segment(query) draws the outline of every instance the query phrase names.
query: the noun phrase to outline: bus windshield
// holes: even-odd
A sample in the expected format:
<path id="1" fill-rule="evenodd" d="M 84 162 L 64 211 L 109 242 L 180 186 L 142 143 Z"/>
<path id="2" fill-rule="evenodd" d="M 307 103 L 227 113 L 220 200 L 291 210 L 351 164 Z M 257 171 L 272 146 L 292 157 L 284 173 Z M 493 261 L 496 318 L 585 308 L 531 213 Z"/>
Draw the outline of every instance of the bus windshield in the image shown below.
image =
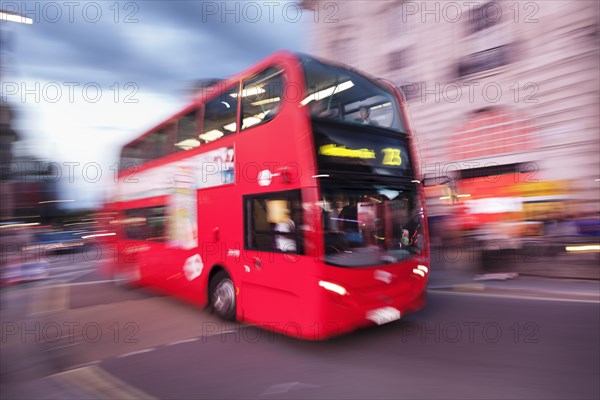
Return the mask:
<path id="1" fill-rule="evenodd" d="M 301 101 L 302 105 L 309 107 L 311 117 L 352 124 L 376 126 L 400 132 L 405 132 L 404 124 L 400 113 L 400 109 L 396 99 L 392 92 L 357 73 L 347 69 L 325 64 L 311 57 L 303 57 L 302 60 L 305 76 L 307 96 Z"/>
<path id="2" fill-rule="evenodd" d="M 424 246 L 423 227 L 423 211 L 417 192 L 414 188 L 403 188 L 393 185 L 382 185 L 371 183 L 345 185 L 322 182 L 322 199 L 321 203 L 325 241 L 325 262 L 334 265 L 348 267 L 372 266 L 403 261 L 421 252 Z"/>

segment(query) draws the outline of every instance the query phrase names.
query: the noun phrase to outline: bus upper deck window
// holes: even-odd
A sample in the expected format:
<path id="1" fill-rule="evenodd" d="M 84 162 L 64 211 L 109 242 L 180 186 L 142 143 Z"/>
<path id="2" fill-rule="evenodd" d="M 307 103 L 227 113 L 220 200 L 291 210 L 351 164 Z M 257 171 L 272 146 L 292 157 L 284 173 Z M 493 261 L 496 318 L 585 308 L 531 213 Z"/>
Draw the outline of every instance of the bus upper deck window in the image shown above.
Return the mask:
<path id="1" fill-rule="evenodd" d="M 242 94 L 242 129 L 246 129 L 269 121 L 274 118 L 279 111 L 283 102 L 283 70 L 276 68 L 269 68 L 243 83 Z"/>

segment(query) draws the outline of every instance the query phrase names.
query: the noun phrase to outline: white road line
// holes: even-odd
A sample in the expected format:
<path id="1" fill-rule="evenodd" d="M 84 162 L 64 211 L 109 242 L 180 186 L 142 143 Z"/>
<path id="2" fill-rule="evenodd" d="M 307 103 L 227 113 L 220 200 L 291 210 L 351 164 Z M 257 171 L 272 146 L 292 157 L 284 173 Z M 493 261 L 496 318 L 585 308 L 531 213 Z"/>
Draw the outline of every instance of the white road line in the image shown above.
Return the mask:
<path id="1" fill-rule="evenodd" d="M 73 370 L 86 367 L 92 366 L 100 363 L 100 361 L 99 360 L 95 360 L 90 362 L 79 364 L 69 368 L 69 370 Z"/>
<path id="2" fill-rule="evenodd" d="M 543 301 L 566 302 L 582 303 L 595 304 L 600 304 L 600 300 L 576 299 L 562 298 L 558 298 L 538 296 L 516 295 L 489 293 L 478 292 L 478 293 L 459 291 L 455 291 L 435 290 L 431 290 L 427 292 L 431 294 L 433 293 L 447 295 L 456 295 L 461 296 L 482 297 L 499 298 L 510 299 L 519 299 L 528 300 Z"/>
<path id="3" fill-rule="evenodd" d="M 102 280 L 98 281 L 80 282 L 62 284 L 58 284 L 54 285 L 50 282 L 43 287 L 52 287 L 71 286 L 88 285 L 99 284 L 108 283 L 112 283 L 115 281 L 111 280 Z"/>
<path id="4" fill-rule="evenodd" d="M 199 340 L 199 338 L 197 337 L 195 338 L 193 338 L 181 340 L 173 342 L 166 344 L 166 346 L 172 346 L 185 343 L 193 342 Z"/>
<path id="5" fill-rule="evenodd" d="M 147 348 L 149 349 L 145 349 L 137 351 L 127 353 L 117 356 L 117 358 L 123 358 L 128 357 L 134 355 L 141 354 L 154 351 L 156 349 L 154 348 Z"/>
<path id="6" fill-rule="evenodd" d="M 202 336 L 206 337 L 219 335 L 231 333 L 235 333 L 238 332 L 238 329 L 230 329 L 232 330 L 228 330 L 212 333 L 205 335 Z"/>
<path id="7" fill-rule="evenodd" d="M 262 397 L 273 395 L 278 395 L 292 391 L 297 390 L 319 388 L 319 385 L 309 384 L 304 383 L 295 381 L 297 382 L 289 382 L 271 385 L 259 396 Z"/>

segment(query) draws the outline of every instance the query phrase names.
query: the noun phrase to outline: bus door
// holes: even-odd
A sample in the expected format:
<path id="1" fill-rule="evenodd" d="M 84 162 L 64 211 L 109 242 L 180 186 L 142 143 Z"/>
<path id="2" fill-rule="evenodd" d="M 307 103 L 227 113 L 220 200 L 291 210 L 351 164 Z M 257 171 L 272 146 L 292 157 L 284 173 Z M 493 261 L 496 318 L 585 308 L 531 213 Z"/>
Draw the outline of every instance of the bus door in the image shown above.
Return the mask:
<path id="1" fill-rule="evenodd" d="M 165 239 L 161 248 L 157 250 L 157 259 L 153 261 L 159 264 L 157 268 L 161 276 L 161 285 L 176 294 L 180 294 L 189 286 L 189 282 L 198 277 L 201 269 L 201 262 L 198 256 L 194 257 L 198 251 L 198 235 L 195 194 L 191 201 L 172 196 L 171 201 L 167 207 L 165 221 L 166 225 L 164 229 Z"/>
<path id="2" fill-rule="evenodd" d="M 245 249 L 243 271 L 241 285 L 241 305 L 245 319 L 249 321 L 259 321 L 268 325 L 272 323 L 287 324 L 293 323 L 301 317 L 303 306 L 301 299 L 305 285 L 303 277 L 307 276 L 308 259 L 304 255 L 304 248 L 302 227 L 303 219 L 300 195 L 300 189 L 266 194 L 244 196 L 245 238 Z"/>

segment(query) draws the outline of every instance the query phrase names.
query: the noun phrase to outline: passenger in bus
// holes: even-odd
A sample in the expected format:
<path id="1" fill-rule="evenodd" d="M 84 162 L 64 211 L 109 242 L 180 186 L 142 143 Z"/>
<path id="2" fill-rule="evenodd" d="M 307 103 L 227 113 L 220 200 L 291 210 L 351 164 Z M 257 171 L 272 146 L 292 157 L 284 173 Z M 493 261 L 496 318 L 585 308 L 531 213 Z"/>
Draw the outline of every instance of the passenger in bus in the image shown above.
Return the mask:
<path id="1" fill-rule="evenodd" d="M 339 215 L 340 225 L 341 229 L 344 233 L 346 239 L 350 244 L 361 245 L 363 244 L 363 240 L 361 232 L 359 230 L 359 226 L 357 206 L 356 201 L 351 200 L 350 203 L 343 208 Z"/>
<path id="2" fill-rule="evenodd" d="M 364 124 L 375 125 L 379 125 L 377 121 L 370 119 L 370 109 L 362 105 L 359 109 L 360 118 L 359 118 L 354 121 Z"/>
<path id="3" fill-rule="evenodd" d="M 287 221 L 283 221 L 275 224 L 273 228 L 276 233 L 275 238 L 275 246 L 277 250 L 284 252 L 296 252 L 296 242 L 294 238 L 295 224 L 293 220 L 290 217 Z"/>
<path id="4" fill-rule="evenodd" d="M 270 120 L 274 118 L 279 111 L 281 107 L 281 102 L 275 102 L 270 104 L 270 109 L 266 111 L 262 120 L 265 122 Z"/>
<path id="5" fill-rule="evenodd" d="M 336 116 L 333 110 L 329 109 L 327 104 L 325 100 L 322 99 L 312 102 L 310 108 L 311 115 L 321 118 L 332 118 Z"/>

